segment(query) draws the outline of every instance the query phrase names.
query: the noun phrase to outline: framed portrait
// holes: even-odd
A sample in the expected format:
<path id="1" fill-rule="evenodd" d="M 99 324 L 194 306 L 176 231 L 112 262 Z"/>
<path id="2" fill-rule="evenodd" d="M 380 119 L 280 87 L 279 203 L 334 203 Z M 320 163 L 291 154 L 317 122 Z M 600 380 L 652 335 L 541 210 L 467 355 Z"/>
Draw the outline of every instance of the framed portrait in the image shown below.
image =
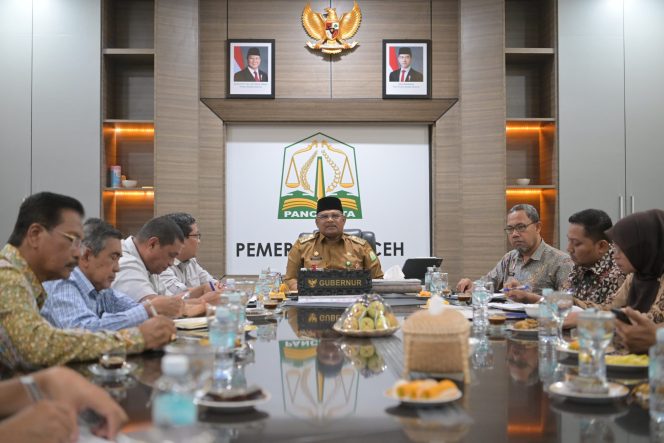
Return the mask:
<path id="1" fill-rule="evenodd" d="M 245 40 L 228 40 L 228 47 L 227 98 L 275 98 L 274 62 L 275 40 L 243 39 Z"/>
<path id="2" fill-rule="evenodd" d="M 431 98 L 431 65 L 430 61 L 431 45 L 431 40 L 383 40 L 383 98 Z"/>

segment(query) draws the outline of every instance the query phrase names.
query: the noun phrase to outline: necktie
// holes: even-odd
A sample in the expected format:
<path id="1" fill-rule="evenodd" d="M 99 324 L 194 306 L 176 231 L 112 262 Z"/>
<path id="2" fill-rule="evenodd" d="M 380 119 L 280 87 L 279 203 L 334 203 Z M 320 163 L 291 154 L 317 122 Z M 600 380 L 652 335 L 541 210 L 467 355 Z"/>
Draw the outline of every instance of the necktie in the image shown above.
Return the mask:
<path id="1" fill-rule="evenodd" d="M 402 70 L 401 73 L 400 82 L 404 82 L 405 78 L 406 71 L 404 70 Z"/>
<path id="2" fill-rule="evenodd" d="M 258 72 L 256 71 L 254 71 L 254 75 L 255 81 L 260 82 L 260 78 Z"/>

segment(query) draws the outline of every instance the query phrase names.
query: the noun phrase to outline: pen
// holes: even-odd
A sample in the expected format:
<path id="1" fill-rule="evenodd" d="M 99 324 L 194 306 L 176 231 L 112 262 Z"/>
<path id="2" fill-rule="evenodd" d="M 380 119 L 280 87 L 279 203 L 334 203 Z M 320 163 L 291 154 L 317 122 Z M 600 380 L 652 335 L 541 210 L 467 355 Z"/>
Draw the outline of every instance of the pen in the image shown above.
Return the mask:
<path id="1" fill-rule="evenodd" d="M 214 285 L 212 281 L 210 281 L 208 282 L 210 287 L 212 291 L 215 291 L 215 289 Z"/>
<path id="2" fill-rule="evenodd" d="M 531 286 L 527 285 L 523 285 L 518 287 L 512 288 L 504 288 L 503 287 L 502 292 L 508 292 L 511 290 L 529 290 Z"/>

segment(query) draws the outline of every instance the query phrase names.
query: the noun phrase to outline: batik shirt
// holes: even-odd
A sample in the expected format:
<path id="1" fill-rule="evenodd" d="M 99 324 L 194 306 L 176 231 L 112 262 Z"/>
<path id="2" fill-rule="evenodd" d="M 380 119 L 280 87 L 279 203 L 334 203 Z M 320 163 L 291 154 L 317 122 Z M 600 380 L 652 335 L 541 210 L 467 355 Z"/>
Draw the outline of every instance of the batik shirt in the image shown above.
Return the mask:
<path id="1" fill-rule="evenodd" d="M 519 251 L 515 249 L 506 254 L 493 270 L 488 273 L 483 279 L 493 281 L 495 291 L 500 290 L 510 278 L 517 280 L 520 284 L 529 286 L 528 292 L 539 291 L 544 288 L 550 288 L 556 290 L 567 288 L 569 274 L 572 268 L 573 262 L 567 254 L 547 244 L 542 240 L 540 244 L 528 261 L 524 262 L 523 257 Z"/>
<path id="2" fill-rule="evenodd" d="M 590 267 L 584 267 L 575 264 L 569 276 L 569 285 L 575 296 L 576 304 L 580 306 L 585 307 L 595 304 L 602 304 L 612 295 L 616 293 L 625 280 L 625 276 L 615 262 L 614 257 L 614 249 L 612 245 L 611 248 L 604 254 L 600 260 Z"/>
<path id="3" fill-rule="evenodd" d="M 78 329 L 65 330 L 54 328 L 39 313 L 47 295 L 40 282 L 18 250 L 15 246 L 5 245 L 0 252 L 0 372 L 9 373 L 31 371 L 43 366 L 59 365 L 72 361 L 81 361 L 99 358 L 103 352 L 118 346 L 125 346 L 128 353 L 141 352 L 144 347 L 144 340 L 139 330 L 135 328 L 114 332 L 99 332 L 95 333 Z"/>

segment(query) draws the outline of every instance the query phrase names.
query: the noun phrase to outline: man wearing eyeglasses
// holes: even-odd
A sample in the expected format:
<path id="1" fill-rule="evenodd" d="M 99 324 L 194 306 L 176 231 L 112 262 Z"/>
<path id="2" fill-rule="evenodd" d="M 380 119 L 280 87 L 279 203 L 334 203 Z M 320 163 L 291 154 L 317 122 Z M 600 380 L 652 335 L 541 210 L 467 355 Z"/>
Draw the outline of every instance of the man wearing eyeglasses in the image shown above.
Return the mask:
<path id="1" fill-rule="evenodd" d="M 496 290 L 503 288 L 509 289 L 508 294 L 512 300 L 529 303 L 537 302 L 541 296 L 534 293 L 544 288 L 559 290 L 566 288 L 568 284 L 568 279 L 573 263 L 567 254 L 545 243 L 541 236 L 541 223 L 538 212 L 533 206 L 526 204 L 518 204 L 510 209 L 507 216 L 507 225 L 505 229 L 509 241 L 514 249 L 507 253 L 491 272 L 484 276 L 485 280 L 492 281 Z M 473 282 L 467 278 L 459 280 L 456 291 L 463 292 L 470 290 Z"/>
<path id="2" fill-rule="evenodd" d="M 158 347 L 168 342 L 176 330 L 172 321 L 164 317 L 153 318 L 143 324 L 153 324 L 156 335 L 151 338 L 144 334 L 142 327 L 125 329 L 115 332 L 106 331 L 97 333 L 81 330 L 63 330 L 52 327 L 38 312 L 48 297 L 41 282 L 67 278 L 76 266 L 80 255 L 81 238 L 83 234 L 81 220 L 85 212 L 79 201 L 73 198 L 48 192 L 43 192 L 27 197 L 21 205 L 15 226 L 7 244 L 0 251 L 0 374 L 30 371 L 41 367 L 99 358 L 104 352 L 116 347 L 124 347 L 128 353 L 140 352 L 145 349 Z"/>
<path id="3" fill-rule="evenodd" d="M 366 269 L 370 271 L 372 279 L 382 278 L 383 274 L 379 260 L 369 243 L 359 237 L 347 235 L 343 231 L 346 220 L 341 202 L 337 197 L 322 197 L 317 203 L 316 225 L 318 229 L 316 233 L 299 238 L 289 252 L 286 274 L 284 280 L 291 290 L 297 290 L 297 272 L 302 268 L 323 270 L 323 269 L 346 270 Z"/>
<path id="4" fill-rule="evenodd" d="M 159 279 L 165 287 L 167 295 L 174 295 L 187 290 L 190 298 L 196 298 L 215 291 L 218 281 L 198 263 L 196 258 L 201 238 L 201 234 L 196 220 L 191 214 L 179 212 L 167 214 L 166 217 L 175 222 L 184 234 L 184 244 L 173 264 L 160 274 Z"/>

